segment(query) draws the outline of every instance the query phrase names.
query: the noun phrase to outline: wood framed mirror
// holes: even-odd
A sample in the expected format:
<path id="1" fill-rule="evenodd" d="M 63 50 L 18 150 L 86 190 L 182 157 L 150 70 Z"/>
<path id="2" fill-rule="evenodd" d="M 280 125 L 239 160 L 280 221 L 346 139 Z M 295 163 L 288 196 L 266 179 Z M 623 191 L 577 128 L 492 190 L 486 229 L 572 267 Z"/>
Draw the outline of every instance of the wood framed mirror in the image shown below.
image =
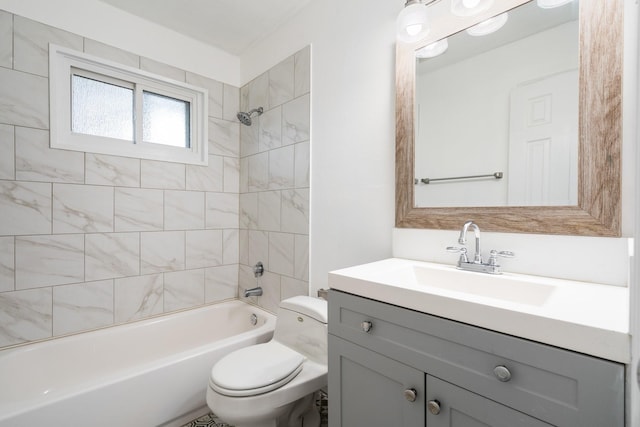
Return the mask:
<path id="1" fill-rule="evenodd" d="M 621 216 L 622 79 L 623 31 L 623 0 L 579 0 L 579 64 L 578 173 L 577 206 L 415 207 L 415 161 L 414 157 L 415 113 L 416 50 L 498 14 L 529 2 L 525 0 L 506 0 L 470 20 L 462 22 L 458 19 L 439 20 L 426 38 L 414 44 L 397 42 L 396 65 L 396 228 L 458 229 L 467 219 L 473 219 L 485 231 L 600 236 L 620 236 Z"/>

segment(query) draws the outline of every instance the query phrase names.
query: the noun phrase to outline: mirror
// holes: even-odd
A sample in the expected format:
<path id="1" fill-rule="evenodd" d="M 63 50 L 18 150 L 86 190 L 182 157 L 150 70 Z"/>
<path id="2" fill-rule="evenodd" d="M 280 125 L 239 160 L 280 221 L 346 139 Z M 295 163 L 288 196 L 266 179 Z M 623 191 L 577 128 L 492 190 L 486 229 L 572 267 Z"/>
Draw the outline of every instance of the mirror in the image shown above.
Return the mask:
<path id="1" fill-rule="evenodd" d="M 559 68 L 553 69 L 538 61 L 528 62 L 528 71 L 537 66 L 538 77 L 523 71 L 517 78 L 513 67 L 509 66 L 509 89 L 503 89 L 499 100 L 475 93 L 470 86 L 456 92 L 455 84 L 441 82 L 434 87 L 435 73 L 446 63 L 448 77 L 456 74 L 451 68 L 461 61 L 479 77 L 483 71 L 471 66 L 481 55 L 477 46 L 472 46 L 475 55 L 453 50 L 455 45 L 465 45 L 455 41 L 463 29 L 510 10 L 510 20 L 519 16 L 530 24 L 540 12 L 535 1 L 511 0 L 503 1 L 478 16 L 462 19 L 450 14 L 448 0 L 429 6 L 434 24 L 429 36 L 414 45 L 398 42 L 396 79 L 396 227 L 456 229 L 467 219 L 473 218 L 483 230 L 513 232 L 616 236 L 620 235 L 621 72 L 622 64 L 622 0 L 603 2 L 595 0 L 580 0 L 577 26 L 574 18 L 578 7 L 570 4 L 560 7 L 567 16 L 557 17 L 565 23 L 551 26 L 574 32 L 579 25 L 579 35 L 565 35 L 565 39 L 572 39 L 574 51 L 562 55 Z M 540 80 L 540 76 L 563 77 L 561 86 L 573 88 L 573 94 L 566 97 L 570 108 L 562 132 L 572 131 L 576 136 L 559 138 L 574 141 L 572 148 L 565 149 L 567 164 L 555 174 L 564 178 L 563 185 L 539 186 L 532 191 L 522 172 L 528 168 L 536 175 L 547 166 L 539 162 L 529 166 L 513 163 L 510 154 L 519 152 L 509 145 L 510 133 L 514 128 L 513 117 L 523 117 L 522 107 L 514 113 L 509 112 L 519 89 Z M 456 33 L 449 39 L 451 52 L 429 60 L 420 60 L 416 66 L 416 50 Z M 500 110 L 501 119 L 475 117 L 482 105 L 488 110 Z M 487 56 L 510 47 L 498 37 L 494 37 L 500 45 L 485 48 Z M 540 188 L 560 188 L 562 194 L 542 199 Z M 436 178 L 489 175 L 485 178 L 432 181 Z M 525 111 L 534 110 L 539 117 L 545 118 L 544 107 L 524 105 Z M 538 53 L 530 44 L 525 48 L 517 47 L 531 57 Z M 492 122 L 483 130 L 466 122 Z M 547 27 L 537 31 L 548 32 L 551 18 L 546 18 Z M 476 115 L 464 109 L 470 105 L 475 106 Z M 493 157 L 482 158 L 481 152 L 494 153 Z M 543 146 L 541 158 L 550 156 Z M 497 172 L 502 172 L 502 180 L 492 176 Z M 454 122 L 445 120 L 445 116 L 454 117 Z"/>
<path id="2" fill-rule="evenodd" d="M 416 85 L 415 174 L 418 179 L 414 194 L 416 207 L 577 205 L 578 109 L 578 0 L 574 0 L 564 6 L 547 9 L 540 8 L 534 0 L 507 12 L 505 24 L 498 31 L 482 36 L 474 36 L 462 31 L 438 42 L 448 44 L 446 51 L 435 57 L 421 58 L 420 49 L 416 56 Z"/>

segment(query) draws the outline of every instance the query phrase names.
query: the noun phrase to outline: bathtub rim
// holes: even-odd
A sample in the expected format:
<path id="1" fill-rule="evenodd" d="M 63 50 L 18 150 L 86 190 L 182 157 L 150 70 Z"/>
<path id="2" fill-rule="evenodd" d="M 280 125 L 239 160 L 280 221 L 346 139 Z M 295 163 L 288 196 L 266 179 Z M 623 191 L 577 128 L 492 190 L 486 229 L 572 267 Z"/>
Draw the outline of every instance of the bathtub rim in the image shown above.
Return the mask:
<path id="1" fill-rule="evenodd" d="M 169 316 L 180 315 L 183 313 L 191 313 L 195 311 L 202 311 L 218 305 L 237 302 L 245 304 L 267 314 L 275 317 L 276 315 L 262 307 L 247 300 L 239 298 L 231 298 L 193 307 L 189 307 L 151 315 L 141 318 L 88 329 L 71 332 L 39 339 L 26 341 L 5 346 L 0 348 L 0 361 L 6 352 L 10 352 L 23 347 L 27 347 L 38 344 L 43 344 L 82 335 L 89 333 L 98 332 L 115 328 L 132 325 L 133 326 L 145 323 L 156 323 Z"/>

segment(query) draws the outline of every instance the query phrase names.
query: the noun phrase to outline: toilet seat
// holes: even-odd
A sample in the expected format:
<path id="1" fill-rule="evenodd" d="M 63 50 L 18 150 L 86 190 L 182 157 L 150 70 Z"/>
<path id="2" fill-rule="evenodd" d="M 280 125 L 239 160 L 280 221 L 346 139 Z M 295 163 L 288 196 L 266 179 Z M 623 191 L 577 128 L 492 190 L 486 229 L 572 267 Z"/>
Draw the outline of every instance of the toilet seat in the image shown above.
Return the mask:
<path id="1" fill-rule="evenodd" d="M 215 391 L 221 394 L 234 397 L 251 396 L 268 392 L 283 386 L 295 378 L 302 369 L 305 357 L 299 353 L 275 341 L 262 344 L 254 345 L 237 350 L 224 357 L 214 365 L 211 372 L 210 385 Z"/>

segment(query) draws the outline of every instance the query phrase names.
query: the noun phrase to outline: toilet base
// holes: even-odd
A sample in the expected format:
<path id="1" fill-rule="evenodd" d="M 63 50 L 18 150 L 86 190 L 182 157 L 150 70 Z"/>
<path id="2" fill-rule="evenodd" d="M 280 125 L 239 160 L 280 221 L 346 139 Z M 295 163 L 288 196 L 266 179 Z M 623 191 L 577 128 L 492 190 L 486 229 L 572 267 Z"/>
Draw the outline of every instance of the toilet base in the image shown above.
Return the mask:
<path id="1" fill-rule="evenodd" d="M 320 415 L 315 405 L 315 392 L 297 401 L 291 403 L 280 416 L 275 419 L 259 420 L 254 420 L 243 423 L 236 423 L 235 427 L 320 427 Z M 229 422 L 226 420 L 222 419 L 222 421 Z"/>
<path id="2" fill-rule="evenodd" d="M 315 403 L 315 392 L 303 398 L 298 401 L 286 420 L 286 425 L 284 422 L 276 427 L 320 427 L 320 415 Z"/>

